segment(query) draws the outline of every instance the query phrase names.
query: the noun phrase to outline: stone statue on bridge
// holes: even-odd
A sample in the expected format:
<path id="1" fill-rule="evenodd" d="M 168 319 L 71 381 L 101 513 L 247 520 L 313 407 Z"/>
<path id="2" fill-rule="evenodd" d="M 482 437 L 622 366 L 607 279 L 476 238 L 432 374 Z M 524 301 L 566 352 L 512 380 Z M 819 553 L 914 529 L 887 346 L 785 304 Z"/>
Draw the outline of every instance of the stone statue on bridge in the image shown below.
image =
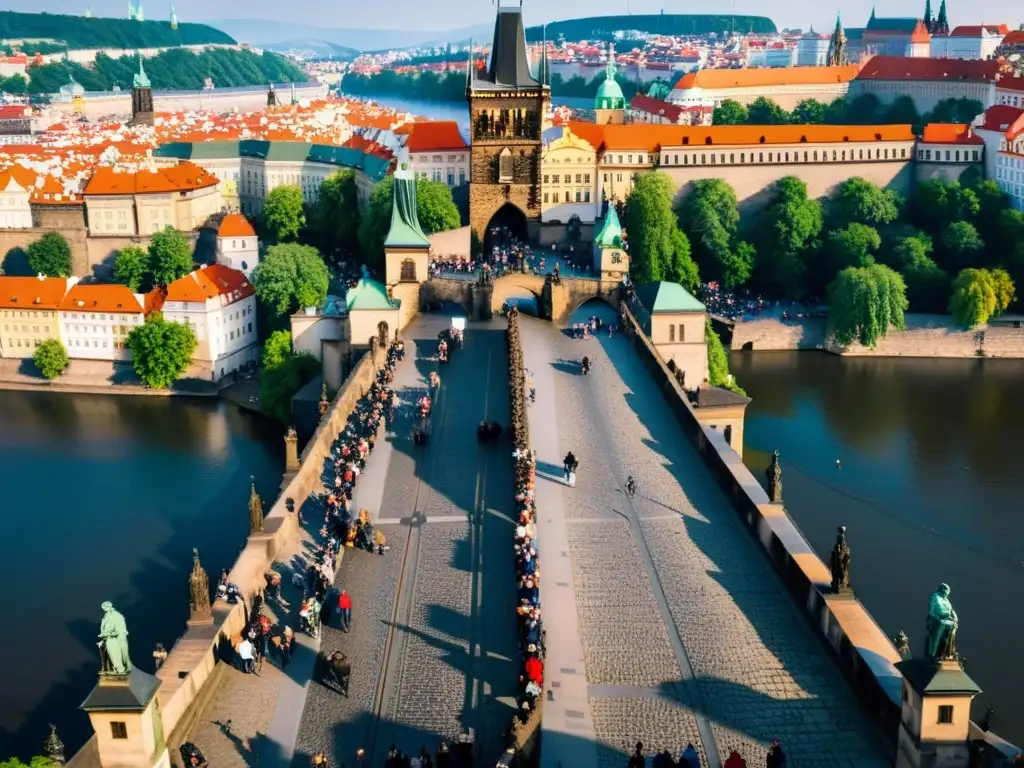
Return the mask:
<path id="1" fill-rule="evenodd" d="M 926 622 L 926 634 L 925 657 L 938 661 L 959 659 L 956 649 L 956 636 L 958 629 L 958 617 L 949 600 L 950 587 L 943 582 L 931 596 L 929 612 Z"/>
<path id="2" fill-rule="evenodd" d="M 895 639 L 896 649 L 902 660 L 908 660 L 912 658 L 912 654 L 909 639 L 906 633 L 902 630 L 900 630 Z"/>
<path id="3" fill-rule="evenodd" d="M 190 596 L 190 606 L 192 618 L 209 616 L 211 610 L 211 599 L 208 577 L 200 562 L 198 549 L 193 548 L 193 568 L 189 578 Z"/>
<path id="4" fill-rule="evenodd" d="M 330 404 L 328 396 L 327 384 L 325 380 L 322 384 L 321 397 L 319 404 L 319 413 L 321 418 L 325 415 L 329 408 Z"/>
<path id="5" fill-rule="evenodd" d="M 850 581 L 851 551 L 845 537 L 846 526 L 839 526 L 836 542 L 831 554 L 830 563 L 832 578 L 831 586 L 833 593 L 838 594 L 848 593 L 852 591 Z"/>
<path id="6" fill-rule="evenodd" d="M 104 614 L 100 627 L 98 646 L 100 651 L 101 662 L 100 676 L 126 676 L 131 673 L 132 667 L 129 657 L 128 646 L 128 633 L 124 617 L 116 610 L 110 601 L 104 601 L 101 606 Z"/>
<path id="7" fill-rule="evenodd" d="M 251 490 L 249 502 L 250 530 L 251 533 L 259 533 L 263 532 L 264 526 L 264 517 L 262 501 L 255 488 L 254 477 L 251 476 Z"/>
<path id="8" fill-rule="evenodd" d="M 782 470 L 779 462 L 780 456 L 779 450 L 775 450 L 770 463 L 766 471 L 766 476 L 768 483 L 768 494 L 769 498 L 772 503 L 782 503 Z"/>

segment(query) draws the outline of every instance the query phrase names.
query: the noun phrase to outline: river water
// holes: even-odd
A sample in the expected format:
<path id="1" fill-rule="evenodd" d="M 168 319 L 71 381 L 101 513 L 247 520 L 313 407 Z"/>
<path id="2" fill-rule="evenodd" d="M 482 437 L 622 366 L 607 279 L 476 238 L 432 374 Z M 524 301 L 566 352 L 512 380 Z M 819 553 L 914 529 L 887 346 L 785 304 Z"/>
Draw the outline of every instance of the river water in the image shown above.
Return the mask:
<path id="1" fill-rule="evenodd" d="M 30 392 L 0 392 L 0 489 L 3 512 L 3 601 L 7 626 L 0 636 L 0 656 L 4 661 L 0 717 L 0 759 L 41 753 L 49 722 L 56 724 L 70 756 L 92 734 L 87 716 L 77 709 L 96 681 L 98 658 L 95 642 L 103 600 L 111 600 L 127 620 L 133 664 L 152 673 L 154 643 L 161 642 L 169 648 L 186 627 L 191 548 L 198 547 L 211 580 L 233 562 L 248 533 L 249 475 L 268 504 L 276 495 L 283 468 L 282 430 L 273 422 L 218 400 L 61 394 Z"/>
<path id="2" fill-rule="evenodd" d="M 994 731 L 1017 744 L 1024 743 L 1024 665 L 1019 663 L 1019 638 L 1024 636 L 1024 614 L 1019 607 L 1024 588 L 1024 416 L 1024 361 L 843 358 L 817 352 L 732 353 L 732 371 L 753 400 L 746 413 L 745 462 L 762 481 L 771 451 L 779 448 L 783 470 L 783 495 L 788 511 L 826 563 L 839 525 L 846 525 L 852 553 L 851 584 L 888 636 L 906 630 L 915 654 L 921 654 L 929 597 L 940 582 L 948 582 L 959 619 L 958 650 L 966 659 L 966 669 L 985 692 L 975 700 L 974 715 L 980 719 L 989 705 L 995 709 Z"/>

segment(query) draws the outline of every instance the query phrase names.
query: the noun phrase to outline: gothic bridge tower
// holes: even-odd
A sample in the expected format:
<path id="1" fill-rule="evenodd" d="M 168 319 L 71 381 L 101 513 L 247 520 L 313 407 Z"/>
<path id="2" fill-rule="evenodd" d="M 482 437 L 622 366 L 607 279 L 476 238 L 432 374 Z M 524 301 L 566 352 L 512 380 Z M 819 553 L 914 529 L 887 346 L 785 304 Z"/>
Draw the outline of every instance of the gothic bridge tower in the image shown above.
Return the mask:
<path id="1" fill-rule="evenodd" d="M 470 51 L 467 91 L 470 113 L 471 153 L 470 188 L 470 224 L 473 232 L 488 249 L 491 229 L 507 227 L 514 237 L 537 239 L 540 227 L 540 173 L 543 123 L 549 107 L 550 91 L 541 65 L 539 79 L 533 75 L 528 57 L 521 7 L 502 7 L 499 2 L 489 63 L 485 71 L 477 72 L 473 55 Z"/>

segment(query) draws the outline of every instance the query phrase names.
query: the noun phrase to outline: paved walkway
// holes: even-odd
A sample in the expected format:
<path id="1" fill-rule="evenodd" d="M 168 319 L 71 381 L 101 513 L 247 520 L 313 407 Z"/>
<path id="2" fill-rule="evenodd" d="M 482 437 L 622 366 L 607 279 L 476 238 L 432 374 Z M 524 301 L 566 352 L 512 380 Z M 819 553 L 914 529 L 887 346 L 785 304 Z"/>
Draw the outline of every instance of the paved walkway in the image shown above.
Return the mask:
<path id="1" fill-rule="evenodd" d="M 547 564 L 566 556 L 571 564 L 572 581 L 548 573 L 543 584 L 549 649 L 548 682 L 557 703 L 560 689 L 570 688 L 578 702 L 585 667 L 587 707 L 572 707 L 597 738 L 597 764 L 622 768 L 637 739 L 643 741 L 649 755 L 666 747 L 674 754 L 692 742 L 706 765 L 718 767 L 734 748 L 753 766 L 761 765 L 772 738 L 781 740 L 793 766 L 887 766 L 879 735 L 835 666 L 664 405 L 663 398 L 625 338 L 574 341 L 551 324 L 525 317 L 522 326 L 526 363 L 534 378 L 539 403 L 530 409 L 531 436 L 541 472 L 554 478 L 538 480 L 540 536 Z M 577 485 L 571 490 L 560 483 L 561 459 L 570 449 L 581 462 Z M 579 376 L 575 363 L 585 354 L 594 362 L 590 377 Z M 637 479 L 638 495 L 630 500 L 623 490 L 629 473 Z M 584 314 L 606 311 L 588 303 Z M 546 703 L 545 739 L 551 726 Z M 561 659 L 583 658 L 563 668 Z M 563 607 L 574 601 L 574 617 Z"/>
<path id="2" fill-rule="evenodd" d="M 293 765 L 306 767 L 309 755 L 325 750 L 335 765 L 356 763 L 356 750 L 366 749 L 362 762 L 379 768 L 391 743 L 413 755 L 424 745 L 433 753 L 440 735 L 453 737 L 472 729 L 487 761 L 496 759 L 503 745 L 500 732 L 509 725 L 516 689 L 515 599 L 511 520 L 513 481 L 510 453 L 499 448 L 479 449 L 474 428 L 483 417 L 508 423 L 507 367 L 502 323 L 469 325 L 465 349 L 453 352 L 451 364 L 436 366 L 436 334 L 451 322 L 446 317 L 422 316 L 404 333 L 408 354 L 395 379 L 407 413 L 394 438 L 379 444 L 357 487 L 357 507 L 367 507 L 387 535 L 391 550 L 383 557 L 349 549 L 335 583 L 350 592 L 353 602 L 353 628 L 346 634 L 331 626 L 323 630 L 324 651 L 343 650 L 354 664 L 348 699 L 316 683 L 310 686 Z M 442 377 L 441 393 L 435 400 L 429 445 L 415 450 L 410 439 L 415 400 L 425 391 L 427 375 L 436 368 Z"/>

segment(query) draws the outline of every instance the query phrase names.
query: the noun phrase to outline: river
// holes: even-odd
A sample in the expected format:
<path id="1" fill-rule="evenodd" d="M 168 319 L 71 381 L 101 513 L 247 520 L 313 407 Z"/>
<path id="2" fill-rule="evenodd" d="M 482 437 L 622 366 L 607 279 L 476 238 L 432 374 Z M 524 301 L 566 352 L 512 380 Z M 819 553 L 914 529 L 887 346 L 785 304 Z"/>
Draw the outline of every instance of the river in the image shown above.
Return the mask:
<path id="1" fill-rule="evenodd" d="M 966 659 L 966 669 L 984 691 L 975 701 L 974 716 L 980 719 L 989 705 L 995 709 L 994 731 L 1017 744 L 1024 743 L 1024 665 L 1018 663 L 1020 637 L 1024 635 L 1024 613 L 1018 608 L 1024 588 L 1024 412 L 1024 361 L 843 358 L 816 352 L 732 353 L 732 371 L 753 400 L 746 413 L 745 462 L 762 481 L 771 451 L 779 448 L 783 470 L 783 497 L 790 514 L 826 563 L 839 525 L 846 525 L 852 553 L 851 584 L 888 636 L 906 630 L 915 654 L 921 654 L 929 597 L 941 581 L 951 585 L 951 600 L 959 616 L 958 650 Z"/>
<path id="2" fill-rule="evenodd" d="M 77 709 L 96 681 L 98 658 L 95 642 L 103 600 L 111 600 L 127 621 L 132 661 L 143 670 L 153 672 L 152 650 L 157 641 L 169 648 L 186 627 L 191 548 L 198 547 L 212 583 L 234 559 L 247 538 L 249 477 L 253 475 L 267 505 L 275 498 L 284 464 L 282 430 L 274 423 L 219 400 L 60 394 L 32 392 L 0 392 L 0 485 L 3 495 L 4 602 L 7 627 L 0 635 L 0 658 L 4 658 L 4 695 L 0 697 L 0 757 L 40 755 L 50 722 L 56 724 L 70 757 L 92 733 L 86 714 Z"/>

